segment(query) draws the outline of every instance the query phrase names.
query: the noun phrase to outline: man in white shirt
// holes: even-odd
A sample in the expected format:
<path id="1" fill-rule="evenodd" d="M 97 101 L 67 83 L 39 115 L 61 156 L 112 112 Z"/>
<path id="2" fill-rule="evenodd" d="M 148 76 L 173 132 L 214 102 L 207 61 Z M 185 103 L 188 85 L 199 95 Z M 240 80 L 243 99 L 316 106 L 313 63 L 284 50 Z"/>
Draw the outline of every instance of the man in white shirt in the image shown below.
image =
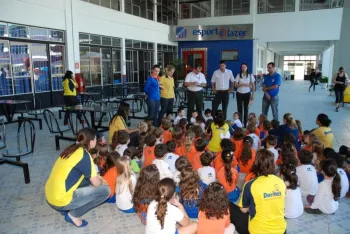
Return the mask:
<path id="1" fill-rule="evenodd" d="M 201 73 L 202 69 L 202 65 L 195 65 L 195 67 L 193 71 L 187 74 L 185 81 L 184 86 L 186 86 L 188 90 L 187 94 L 188 100 L 187 106 L 188 108 L 187 115 L 187 119 L 190 120 L 192 115 L 193 110 L 194 112 L 194 107 L 196 104 L 196 110 L 198 114 L 202 116 L 203 94 L 203 87 L 206 87 L 207 83 L 205 77 L 203 73 Z"/>
<path id="2" fill-rule="evenodd" d="M 214 72 L 211 80 L 213 93 L 215 94 L 215 97 L 213 101 L 213 114 L 215 115 L 219 105 L 222 104 L 222 109 L 226 120 L 227 106 L 228 108 L 229 98 L 229 93 L 231 93 L 233 89 L 234 85 L 234 77 L 231 70 L 227 69 L 226 70 L 226 65 L 224 60 L 220 60 L 220 68 Z"/>

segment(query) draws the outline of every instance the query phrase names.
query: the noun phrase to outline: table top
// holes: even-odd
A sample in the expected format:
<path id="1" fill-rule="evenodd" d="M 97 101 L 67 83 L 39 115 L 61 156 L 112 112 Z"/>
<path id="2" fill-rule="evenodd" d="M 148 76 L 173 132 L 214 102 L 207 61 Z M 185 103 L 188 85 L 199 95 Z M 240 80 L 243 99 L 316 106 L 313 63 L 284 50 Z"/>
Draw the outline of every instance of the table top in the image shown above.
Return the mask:
<path id="1" fill-rule="evenodd" d="M 14 105 L 21 104 L 31 103 L 31 101 L 27 100 L 0 100 L 0 104 Z"/>
<path id="2" fill-rule="evenodd" d="M 93 96 L 102 95 L 102 93 L 94 92 L 81 92 L 76 94 L 80 95 Z"/>
<path id="3" fill-rule="evenodd" d="M 80 105 L 76 105 L 78 106 L 66 107 L 64 108 L 65 110 L 78 111 L 95 112 L 107 113 L 109 112 L 116 111 L 116 108 L 111 107 L 107 106 L 98 106 Z"/>

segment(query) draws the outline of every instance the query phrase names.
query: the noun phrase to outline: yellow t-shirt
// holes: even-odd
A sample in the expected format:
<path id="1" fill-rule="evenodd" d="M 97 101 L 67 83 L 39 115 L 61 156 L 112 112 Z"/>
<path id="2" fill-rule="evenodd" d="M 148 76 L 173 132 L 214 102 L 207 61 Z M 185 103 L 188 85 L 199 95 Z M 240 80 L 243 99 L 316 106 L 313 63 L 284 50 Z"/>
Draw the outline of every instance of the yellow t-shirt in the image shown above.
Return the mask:
<path id="1" fill-rule="evenodd" d="M 244 208 L 249 208 L 249 222 L 248 229 L 251 234 L 283 234 L 286 230 L 287 224 L 284 218 L 285 199 L 286 187 L 284 181 L 280 178 L 274 175 L 270 175 L 266 176 L 260 176 L 246 183 L 245 183 L 239 204 L 237 205 Z"/>
<path id="2" fill-rule="evenodd" d="M 65 79 L 62 83 L 64 94 L 64 96 L 76 96 L 76 91 L 77 83 L 72 79 Z"/>
<path id="3" fill-rule="evenodd" d="M 221 134 L 224 135 L 229 131 L 229 127 L 227 123 L 226 123 L 221 127 L 220 127 L 214 123 L 212 123 L 211 126 L 212 133 L 212 137 L 208 145 L 208 149 L 213 152 L 219 152 L 221 149 L 220 145 L 221 141 L 221 137 L 220 136 Z"/>
<path id="4" fill-rule="evenodd" d="M 117 116 L 112 122 L 109 126 L 109 139 L 108 141 L 110 145 L 112 144 L 112 140 L 113 136 L 116 131 L 128 129 L 127 128 L 126 124 L 122 116 Z"/>
<path id="5" fill-rule="evenodd" d="M 80 147 L 67 159 L 58 158 L 55 163 L 48 179 L 45 186 L 45 193 L 47 201 L 52 205 L 60 207 L 67 206 L 72 200 L 74 191 L 76 190 L 83 180 L 84 178 L 87 179 L 97 176 L 96 168 L 90 155 L 87 151 Z"/>
<path id="6" fill-rule="evenodd" d="M 334 135 L 331 129 L 332 128 L 322 126 L 314 130 L 312 133 L 313 134 L 318 137 L 320 141 L 324 144 L 324 148 L 333 148 Z"/>
<path id="7" fill-rule="evenodd" d="M 174 88 L 175 87 L 174 83 L 174 79 L 172 77 L 170 78 L 166 78 L 165 76 L 161 76 L 159 81 L 159 85 L 161 85 L 164 87 L 161 90 L 161 97 L 164 98 L 168 99 L 173 98 L 175 97 Z"/>

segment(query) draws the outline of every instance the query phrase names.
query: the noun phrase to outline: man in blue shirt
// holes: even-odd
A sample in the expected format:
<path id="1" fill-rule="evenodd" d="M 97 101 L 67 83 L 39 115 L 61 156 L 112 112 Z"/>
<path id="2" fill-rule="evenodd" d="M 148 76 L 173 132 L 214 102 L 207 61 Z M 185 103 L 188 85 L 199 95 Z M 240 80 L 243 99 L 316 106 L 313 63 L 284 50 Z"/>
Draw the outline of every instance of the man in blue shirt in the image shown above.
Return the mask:
<path id="1" fill-rule="evenodd" d="M 282 79 L 281 75 L 275 72 L 275 65 L 273 62 L 269 62 L 267 66 L 268 73 L 264 78 L 263 90 L 264 94 L 262 104 L 262 113 L 267 116 L 270 105 L 271 105 L 274 120 L 278 120 L 278 105 L 279 99 L 278 95 L 279 91 L 279 86 L 281 85 Z"/>

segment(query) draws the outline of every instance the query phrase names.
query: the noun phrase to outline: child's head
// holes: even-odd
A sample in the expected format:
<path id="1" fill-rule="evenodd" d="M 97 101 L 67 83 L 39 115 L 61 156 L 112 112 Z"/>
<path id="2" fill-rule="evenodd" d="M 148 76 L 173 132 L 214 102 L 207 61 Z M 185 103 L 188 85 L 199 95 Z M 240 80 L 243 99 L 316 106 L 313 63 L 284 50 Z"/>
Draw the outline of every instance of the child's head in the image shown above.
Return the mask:
<path id="1" fill-rule="evenodd" d="M 118 144 L 124 145 L 129 143 L 130 142 L 130 138 L 129 134 L 125 131 L 124 130 L 120 130 L 119 132 L 118 130 L 117 139 Z"/>
<path id="2" fill-rule="evenodd" d="M 116 151 L 112 151 L 108 153 L 110 154 L 109 155 L 115 159 L 115 161 L 119 158 L 121 157 L 119 153 Z"/>
<path id="3" fill-rule="evenodd" d="M 199 115 L 194 119 L 196 120 L 196 124 L 198 124 L 205 123 L 205 119 L 201 116 Z"/>
<path id="4" fill-rule="evenodd" d="M 226 182 L 230 185 L 232 185 L 233 181 L 232 174 L 232 169 L 231 169 L 233 157 L 234 157 L 234 152 L 226 149 L 225 148 L 222 152 L 221 157 L 222 160 L 224 165 L 225 174 Z"/>
<path id="5" fill-rule="evenodd" d="M 157 218 L 157 219 L 160 223 L 162 230 L 164 227 L 165 218 L 167 211 L 168 202 L 172 200 L 174 196 L 176 186 L 174 181 L 169 178 L 165 178 L 160 181 L 159 181 L 156 192 L 156 199 L 155 199 L 158 203 L 155 214 Z"/>
<path id="6" fill-rule="evenodd" d="M 117 189 L 116 193 L 119 194 L 123 192 L 124 185 L 127 184 L 132 195 L 133 191 L 133 188 L 131 178 L 131 172 L 130 161 L 128 157 L 120 157 L 116 162 L 116 167 L 118 172 L 117 183 L 116 187 Z"/>
<path id="7" fill-rule="evenodd" d="M 167 151 L 173 153 L 175 152 L 176 147 L 176 143 L 173 141 L 169 141 L 166 143 L 167 149 Z"/>
<path id="8" fill-rule="evenodd" d="M 334 160 L 336 163 L 338 168 L 342 168 L 344 163 L 344 159 L 343 158 L 339 153 L 333 152 L 331 153 L 329 153 L 326 157 L 328 160 L 329 158 Z"/>
<path id="9" fill-rule="evenodd" d="M 217 219 L 217 220 L 225 218 L 224 217 L 224 216 L 229 214 L 229 202 L 227 196 L 227 194 L 224 188 L 220 183 L 214 182 L 210 184 L 209 184 L 204 192 L 203 196 L 198 205 L 198 210 L 205 213 L 205 215 L 208 220 L 213 219 Z"/>
<path id="10" fill-rule="evenodd" d="M 328 158 L 328 155 L 332 154 L 330 153 L 335 153 L 335 150 L 332 148 L 326 148 L 323 150 L 323 154 L 325 158 Z"/>
<path id="11" fill-rule="evenodd" d="M 339 154 L 344 156 L 347 157 L 348 157 L 349 153 L 349 148 L 347 146 L 343 145 L 341 146 L 340 146 L 339 150 Z"/>
<path id="12" fill-rule="evenodd" d="M 97 146 L 93 149 L 92 149 L 89 151 L 92 156 L 93 160 L 94 158 L 94 163 L 99 166 L 100 166 L 103 159 L 107 159 L 106 158 L 109 152 L 108 151 L 108 146 L 106 145 L 95 145 Z"/>
<path id="13" fill-rule="evenodd" d="M 119 153 L 115 152 L 118 154 L 116 155 L 113 154 L 114 152 L 109 153 L 107 148 L 107 152 L 105 158 L 104 156 L 105 162 L 103 166 L 102 164 L 102 167 L 100 171 L 100 175 L 103 176 L 108 172 L 111 168 L 116 167 L 116 162 L 119 157 Z"/>
<path id="14" fill-rule="evenodd" d="M 204 166 L 210 166 L 212 162 L 213 159 L 211 153 L 207 152 L 206 152 L 202 154 L 201 153 L 200 160 L 201 164 Z"/>
<path id="15" fill-rule="evenodd" d="M 240 161 L 241 161 L 243 165 L 247 165 L 249 160 L 252 158 L 252 149 L 253 141 L 252 137 L 248 136 L 247 136 L 243 138 L 243 148 L 242 153 L 240 157 Z"/>
<path id="16" fill-rule="evenodd" d="M 271 130 L 272 129 L 272 125 L 270 121 L 266 120 L 263 122 L 263 129 L 267 131 Z"/>
<path id="17" fill-rule="evenodd" d="M 189 161 L 188 157 L 182 157 L 184 156 L 180 157 L 175 161 L 175 166 L 176 170 L 180 172 L 186 167 L 190 167 L 191 165 L 190 161 Z"/>
<path id="18" fill-rule="evenodd" d="M 186 143 L 188 144 L 192 144 L 192 142 L 195 138 L 195 134 L 192 130 L 188 130 L 185 134 L 185 145 Z"/>
<path id="19" fill-rule="evenodd" d="M 275 173 L 275 167 L 274 156 L 272 152 L 266 149 L 260 149 L 262 150 L 258 150 L 256 154 L 256 158 L 252 166 L 251 170 L 255 175 L 260 176 L 267 176 Z"/>
<path id="20" fill-rule="evenodd" d="M 130 146 L 126 149 L 125 150 L 123 154 L 123 156 L 127 156 L 131 159 L 134 159 L 137 155 L 137 148 L 133 146 Z"/>
<path id="21" fill-rule="evenodd" d="M 183 134 L 183 130 L 179 127 L 175 127 L 172 132 L 172 139 L 175 141 L 176 145 L 180 145 L 181 143 L 181 139 Z"/>
<path id="22" fill-rule="evenodd" d="M 247 127 L 247 130 L 250 134 L 255 133 L 256 129 L 256 125 L 254 124 L 249 123 Z"/>
<path id="23" fill-rule="evenodd" d="M 237 141 L 241 140 L 243 139 L 245 135 L 243 129 L 244 128 L 239 128 L 239 127 L 235 129 L 233 133 L 233 139 Z"/>
<path id="24" fill-rule="evenodd" d="M 290 150 L 289 148 L 287 149 L 283 149 L 281 153 L 282 157 L 282 164 L 287 165 L 293 166 L 296 167 L 298 163 L 296 156 L 295 158 L 294 150 Z"/>
<path id="25" fill-rule="evenodd" d="M 206 109 L 205 112 L 204 112 L 206 117 L 210 117 L 212 114 L 212 113 L 211 109 Z"/>
<path id="26" fill-rule="evenodd" d="M 155 135 L 157 139 L 162 139 L 163 138 L 164 130 L 160 128 L 156 128 L 153 134 Z"/>
<path id="27" fill-rule="evenodd" d="M 201 138 L 195 141 L 195 147 L 196 151 L 200 152 L 204 152 L 205 149 L 207 145 L 205 140 Z"/>
<path id="28" fill-rule="evenodd" d="M 235 144 L 229 139 L 225 139 L 227 138 L 223 139 L 222 139 L 220 143 L 220 146 L 222 150 L 226 150 L 224 149 L 231 151 L 235 151 L 236 149 Z"/>
<path id="29" fill-rule="evenodd" d="M 195 134 L 195 138 L 198 138 L 203 137 L 203 130 L 201 126 L 199 125 L 194 125 L 194 127 L 193 125 L 191 129 Z"/>
<path id="30" fill-rule="evenodd" d="M 256 114 L 252 112 L 253 113 L 249 113 L 248 118 L 249 119 L 255 119 L 256 122 Z"/>
<path id="31" fill-rule="evenodd" d="M 151 134 L 147 136 L 146 135 L 145 142 L 146 145 L 151 147 L 155 145 L 157 139 L 155 135 Z"/>
<path id="32" fill-rule="evenodd" d="M 332 191 L 334 198 L 335 201 L 339 200 L 340 196 L 341 189 L 341 185 L 340 176 L 337 171 L 337 166 L 336 162 L 332 159 L 327 159 L 321 162 L 321 168 L 324 175 L 329 178 L 333 178 L 332 187 Z"/>
<path id="33" fill-rule="evenodd" d="M 171 120 L 170 122 L 167 118 L 163 118 L 161 124 L 164 130 L 169 130 L 170 129 L 172 124 L 171 125 Z"/>
<path id="34" fill-rule="evenodd" d="M 185 130 L 188 123 L 187 119 L 186 118 L 182 118 L 182 120 L 181 118 L 177 126 L 184 130 Z"/>
<path id="35" fill-rule="evenodd" d="M 263 114 L 260 114 L 258 119 L 260 124 L 261 123 L 262 123 L 267 120 L 267 116 Z"/>
<path id="36" fill-rule="evenodd" d="M 156 158 L 158 159 L 162 159 L 168 151 L 167 148 L 168 147 L 164 144 L 160 144 L 156 145 L 154 152 Z"/>
<path id="37" fill-rule="evenodd" d="M 266 143 L 268 148 L 275 147 L 277 144 L 277 137 L 273 135 L 268 135 L 266 138 Z"/>
<path id="38" fill-rule="evenodd" d="M 181 170 L 180 181 L 179 185 L 180 187 L 180 197 L 185 200 L 189 200 L 198 199 L 199 197 L 200 185 L 199 180 L 200 182 L 200 179 L 197 172 L 191 167 L 186 167 Z"/>
<path id="39" fill-rule="evenodd" d="M 148 129 L 148 124 L 145 122 L 140 122 L 138 126 L 139 130 L 140 128 L 140 133 L 147 133 Z"/>
<path id="40" fill-rule="evenodd" d="M 283 145 L 287 144 L 289 143 L 294 145 L 296 140 L 293 134 L 289 133 L 288 133 L 284 135 L 283 140 Z"/>
<path id="41" fill-rule="evenodd" d="M 286 113 L 285 115 L 284 113 L 283 119 L 283 123 L 287 125 L 290 128 L 297 128 L 296 122 L 294 117 L 293 117 L 291 113 Z"/>
<path id="42" fill-rule="evenodd" d="M 150 165 L 145 167 L 140 171 L 139 177 L 136 184 L 132 200 L 134 207 L 138 210 L 140 206 L 145 204 L 146 201 L 149 205 L 149 203 L 156 198 L 157 186 L 158 183 L 160 179 L 160 176 L 158 168 L 153 164 Z"/>
<path id="43" fill-rule="evenodd" d="M 240 113 L 239 112 L 235 112 L 233 115 L 233 119 L 235 120 L 240 119 Z"/>
<path id="44" fill-rule="evenodd" d="M 195 110 L 194 110 L 191 115 L 194 119 L 195 118 L 198 116 L 198 112 Z"/>
<path id="45" fill-rule="evenodd" d="M 277 120 L 271 120 L 271 124 L 273 129 L 276 129 L 280 126 L 280 122 Z"/>
<path id="46" fill-rule="evenodd" d="M 149 127 L 148 128 L 148 132 L 146 133 L 150 134 L 154 134 L 154 132 L 156 128 L 157 127 L 151 126 Z"/>
<path id="47" fill-rule="evenodd" d="M 296 167 L 295 167 L 291 165 L 282 165 L 281 168 L 280 172 L 283 177 L 284 181 L 288 182 L 287 187 L 287 189 L 291 189 L 294 190 L 297 188 L 298 182 L 298 177 L 296 173 Z"/>
<path id="48" fill-rule="evenodd" d="M 103 145 L 107 144 L 106 139 L 103 133 L 99 132 L 96 132 L 96 140 L 97 138 L 96 144 Z"/>
<path id="49" fill-rule="evenodd" d="M 177 111 L 177 115 L 181 117 L 184 117 L 185 115 L 185 111 L 183 107 L 179 107 Z"/>
<path id="50" fill-rule="evenodd" d="M 299 159 L 301 164 L 306 165 L 308 165 L 312 163 L 313 159 L 313 153 L 307 150 L 301 150 L 298 155 L 299 155 Z"/>

